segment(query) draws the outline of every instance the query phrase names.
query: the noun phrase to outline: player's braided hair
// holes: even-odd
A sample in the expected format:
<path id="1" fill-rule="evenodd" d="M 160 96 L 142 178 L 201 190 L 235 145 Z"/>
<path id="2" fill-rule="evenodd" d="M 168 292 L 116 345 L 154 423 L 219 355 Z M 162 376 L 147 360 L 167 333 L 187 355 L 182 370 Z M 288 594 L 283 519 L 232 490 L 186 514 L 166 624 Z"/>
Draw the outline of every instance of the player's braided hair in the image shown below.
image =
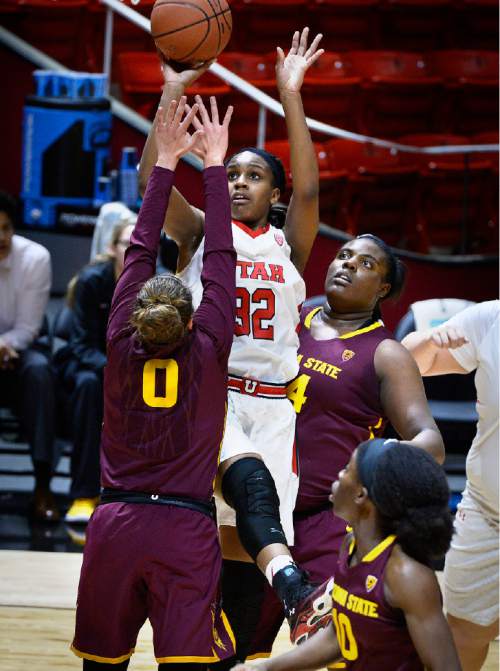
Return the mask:
<path id="1" fill-rule="evenodd" d="M 192 296 L 190 291 L 180 279 L 172 275 L 158 275 L 147 281 L 139 291 L 130 321 L 138 337 L 145 346 L 152 345 L 161 345 L 173 347 L 179 345 L 185 334 L 187 325 L 193 314 Z"/>
<path id="2" fill-rule="evenodd" d="M 406 267 L 394 253 L 389 245 L 388 245 L 379 237 L 369 233 L 356 236 L 359 238 L 367 238 L 373 241 L 384 253 L 387 266 L 387 275 L 383 280 L 391 285 L 389 292 L 382 298 L 378 301 L 375 307 L 373 316 L 374 320 L 381 318 L 380 302 L 389 298 L 395 299 L 399 296 L 404 286 L 406 275 Z"/>
<path id="3" fill-rule="evenodd" d="M 452 519 L 448 505 L 450 493 L 444 470 L 432 457 L 421 449 L 404 443 L 399 443 L 380 456 L 375 467 L 370 497 L 377 510 L 382 532 L 386 535 L 395 534 L 401 547 L 408 555 L 425 564 L 444 556 L 449 547 L 453 530 Z M 359 446 L 357 460 L 361 459 L 369 444 L 368 442 Z"/>

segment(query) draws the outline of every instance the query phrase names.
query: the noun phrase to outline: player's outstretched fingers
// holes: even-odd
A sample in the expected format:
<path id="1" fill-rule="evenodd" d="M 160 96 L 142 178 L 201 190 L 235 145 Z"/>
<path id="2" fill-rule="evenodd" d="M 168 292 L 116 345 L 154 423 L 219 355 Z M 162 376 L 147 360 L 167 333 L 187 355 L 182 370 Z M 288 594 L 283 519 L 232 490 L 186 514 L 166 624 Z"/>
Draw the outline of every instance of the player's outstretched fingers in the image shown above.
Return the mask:
<path id="1" fill-rule="evenodd" d="M 222 125 L 227 131 L 234 110 L 233 106 L 228 106 L 223 121 Z"/>
<path id="2" fill-rule="evenodd" d="M 219 125 L 219 115 L 218 108 L 215 96 L 210 96 L 211 115 L 212 119 L 212 123 Z"/>
<path id="3" fill-rule="evenodd" d="M 204 126 L 209 125 L 210 125 L 210 117 L 201 97 L 202 96 L 196 95 L 195 98 L 197 105 L 198 103 L 201 120 Z"/>
<path id="4" fill-rule="evenodd" d="M 188 129 L 196 115 L 198 111 L 198 106 L 196 103 L 188 110 L 186 110 L 186 115 L 183 120 L 179 127 L 179 133 L 185 133 Z"/>

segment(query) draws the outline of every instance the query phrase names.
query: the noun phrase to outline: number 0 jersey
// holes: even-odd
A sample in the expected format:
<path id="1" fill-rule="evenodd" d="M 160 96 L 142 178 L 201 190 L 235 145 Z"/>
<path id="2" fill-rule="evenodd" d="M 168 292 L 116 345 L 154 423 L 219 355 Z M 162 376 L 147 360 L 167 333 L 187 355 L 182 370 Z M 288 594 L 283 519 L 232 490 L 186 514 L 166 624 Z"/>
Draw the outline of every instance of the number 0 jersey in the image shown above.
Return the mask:
<path id="1" fill-rule="evenodd" d="M 419 658 L 407 628 L 405 617 L 402 611 L 387 604 L 384 593 L 384 575 L 386 566 L 392 552 L 396 537 L 391 535 L 387 537 L 367 554 L 355 566 L 350 566 L 354 550 L 354 538 L 348 546 L 345 543 L 340 552 L 332 595 L 333 599 L 332 619 L 345 664 L 344 668 L 350 671 L 424 671 L 424 667 Z"/>
<path id="2" fill-rule="evenodd" d="M 206 219 L 207 240 L 202 280 L 204 288 L 202 302 L 193 317 L 193 328 L 175 348 L 159 345 L 146 348 L 140 343 L 130 322 L 138 293 L 144 282 L 155 274 L 157 252 L 162 224 L 174 175 L 171 171 L 155 167 L 148 182 L 146 193 L 125 259 L 125 267 L 115 289 L 107 332 L 108 361 L 104 379 L 104 420 L 101 445 L 101 470 L 103 487 L 194 498 L 206 501 L 211 499 L 225 422 L 227 389 L 227 362 L 231 345 L 234 316 L 234 280 L 235 252 L 232 243 L 227 179 L 224 168 L 215 166 L 204 170 L 203 177 L 207 212 Z"/>
<path id="3" fill-rule="evenodd" d="M 277 384 L 286 383 L 295 377 L 298 371 L 297 357 L 298 337 L 296 331 L 298 325 L 300 307 L 305 298 L 305 283 L 290 259 L 291 250 L 281 230 L 269 225 L 265 228 L 254 231 L 237 221 L 233 221 L 233 238 L 237 256 L 236 279 L 236 320 L 234 338 L 229 361 L 229 374 Z M 204 238 L 189 264 L 179 275 L 192 291 L 195 309 L 201 298 L 201 276 L 204 242 Z"/>

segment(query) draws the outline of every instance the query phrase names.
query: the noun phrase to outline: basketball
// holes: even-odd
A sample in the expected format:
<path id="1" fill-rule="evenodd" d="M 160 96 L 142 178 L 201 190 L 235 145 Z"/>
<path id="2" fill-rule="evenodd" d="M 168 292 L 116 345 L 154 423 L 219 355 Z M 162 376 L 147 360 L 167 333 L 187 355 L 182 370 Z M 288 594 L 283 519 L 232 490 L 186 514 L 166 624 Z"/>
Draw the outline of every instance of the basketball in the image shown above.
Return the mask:
<path id="1" fill-rule="evenodd" d="M 231 35 L 232 27 L 232 20 L 231 11 L 226 0 L 156 0 L 151 13 L 151 33 L 156 45 L 163 54 L 167 60 L 171 60 L 189 65 L 195 65 L 214 58 L 225 48 Z"/>

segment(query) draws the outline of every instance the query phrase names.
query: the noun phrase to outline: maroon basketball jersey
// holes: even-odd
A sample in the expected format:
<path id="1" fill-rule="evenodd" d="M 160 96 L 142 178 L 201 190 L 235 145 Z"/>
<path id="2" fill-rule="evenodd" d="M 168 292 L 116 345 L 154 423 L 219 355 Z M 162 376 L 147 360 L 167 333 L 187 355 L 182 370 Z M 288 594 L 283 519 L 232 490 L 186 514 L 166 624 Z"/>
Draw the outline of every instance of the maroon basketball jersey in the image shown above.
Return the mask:
<path id="1" fill-rule="evenodd" d="M 305 511 L 327 504 L 332 482 L 336 480 L 339 472 L 347 464 L 354 449 L 363 441 L 382 435 L 386 422 L 380 402 L 378 381 L 374 365 L 374 353 L 380 342 L 393 336 L 384 326 L 382 321 L 377 321 L 366 327 L 329 340 L 317 340 L 312 336 L 310 328 L 312 318 L 321 308 L 302 310 L 299 337 L 299 375 L 289 388 L 289 396 L 294 404 L 297 414 L 297 445 L 300 462 L 300 482 L 296 510 Z"/>
<path id="2" fill-rule="evenodd" d="M 332 617 L 346 669 L 350 671 L 424 671 L 424 667 L 419 658 L 408 631 L 403 612 L 390 606 L 385 600 L 384 591 L 384 574 L 387 562 L 390 557 L 396 537 L 389 536 L 362 558 L 358 564 L 350 566 L 354 551 L 354 538 L 348 547 L 343 546 L 340 553 L 333 591 L 333 604 Z"/>
<path id="3" fill-rule="evenodd" d="M 171 171 L 155 167 L 149 180 L 146 194 L 125 260 L 125 267 L 115 290 L 107 333 L 108 361 L 105 372 L 104 391 L 104 420 L 101 450 L 102 483 L 104 487 L 187 497 L 205 500 L 211 499 L 224 426 L 227 394 L 227 362 L 233 338 L 235 302 L 235 253 L 232 243 L 230 208 L 226 173 L 224 167 L 210 167 L 203 172 L 206 210 L 204 264 L 202 278 L 204 290 L 202 301 L 194 315 L 194 327 L 178 348 L 156 347 L 146 350 L 138 340 L 129 322 L 139 289 L 155 273 L 157 249 L 173 175 Z"/>

